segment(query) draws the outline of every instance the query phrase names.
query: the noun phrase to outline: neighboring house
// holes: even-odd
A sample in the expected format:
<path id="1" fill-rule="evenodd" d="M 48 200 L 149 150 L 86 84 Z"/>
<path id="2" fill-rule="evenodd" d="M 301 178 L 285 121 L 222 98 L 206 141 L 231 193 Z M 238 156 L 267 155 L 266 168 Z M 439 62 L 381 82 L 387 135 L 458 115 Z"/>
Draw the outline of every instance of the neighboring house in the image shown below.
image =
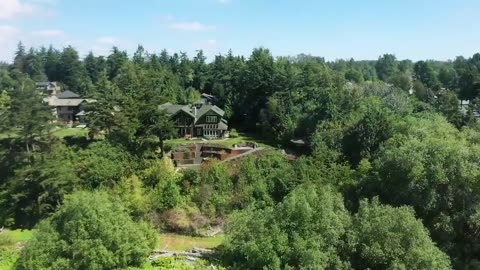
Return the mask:
<path id="1" fill-rule="evenodd" d="M 35 86 L 37 90 L 42 91 L 49 95 L 56 95 L 61 89 L 57 82 L 51 82 L 47 81 L 45 82 L 39 82 L 35 83 Z"/>
<path id="2" fill-rule="evenodd" d="M 215 105 L 197 103 L 194 105 L 179 105 L 168 103 L 166 103 L 159 106 L 159 109 L 166 111 L 170 116 L 176 127 L 180 136 L 185 137 L 221 138 L 225 135 L 228 129 L 227 121 L 223 117 L 225 112 Z"/>
<path id="3" fill-rule="evenodd" d="M 77 121 L 79 116 L 82 115 L 81 107 L 83 103 L 88 102 L 92 102 L 95 100 L 85 99 L 81 98 L 78 94 L 67 90 L 56 94 L 49 97 L 46 100 L 48 103 L 57 119 L 67 125 L 72 125 L 74 121 Z"/>
<path id="4" fill-rule="evenodd" d="M 201 99 L 197 101 L 196 104 L 199 103 L 207 104 L 211 105 L 215 105 L 215 104 L 218 100 L 215 96 L 204 93 L 202 93 L 200 98 Z"/>
<path id="5" fill-rule="evenodd" d="M 471 102 L 468 100 L 459 100 L 459 108 L 460 112 L 464 115 L 467 115 L 468 111 L 472 109 L 472 113 L 475 118 L 480 118 L 480 110 L 475 109 L 475 106 L 471 106 Z"/>
<path id="6" fill-rule="evenodd" d="M 468 100 L 459 100 L 459 104 L 460 112 L 465 115 L 467 114 L 470 104 L 470 101 Z"/>

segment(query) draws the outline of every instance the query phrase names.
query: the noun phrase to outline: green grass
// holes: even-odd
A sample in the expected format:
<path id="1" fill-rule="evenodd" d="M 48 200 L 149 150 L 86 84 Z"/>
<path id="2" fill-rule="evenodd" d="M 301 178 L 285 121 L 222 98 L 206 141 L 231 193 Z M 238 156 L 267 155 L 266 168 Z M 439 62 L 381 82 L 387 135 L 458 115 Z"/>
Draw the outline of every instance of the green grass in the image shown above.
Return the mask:
<path id="1" fill-rule="evenodd" d="M 52 135 L 57 136 L 55 137 L 63 138 L 69 136 L 84 137 L 88 134 L 88 129 L 84 128 L 58 128 L 60 129 L 56 129 L 52 130 Z M 0 139 L 2 139 L 10 137 L 15 137 L 19 135 L 15 132 L 7 132 L 3 133 L 0 133 Z"/>
<path id="2" fill-rule="evenodd" d="M 12 233 L 13 237 L 16 242 L 22 242 L 30 240 L 33 236 L 33 230 L 12 230 L 14 231 L 9 231 Z"/>
<path id="3" fill-rule="evenodd" d="M 33 235 L 33 231 L 31 230 L 11 230 L 5 229 L 0 235 L 0 247 L 3 246 L 13 246 L 20 243 L 27 241 L 31 239 Z"/>
<path id="4" fill-rule="evenodd" d="M 33 230 L 11 230 L 5 229 L 0 235 L 0 270 L 9 270 L 13 269 L 13 267 L 20 254 L 18 247 L 18 245 L 23 243 L 31 239 L 33 235 Z"/>
<path id="5" fill-rule="evenodd" d="M 244 133 L 240 133 L 238 137 L 234 138 L 221 139 L 217 140 L 190 139 L 180 138 L 168 140 L 164 143 L 167 145 L 172 146 L 183 144 L 202 143 L 217 144 L 228 147 L 232 147 L 235 144 L 246 142 L 252 142 L 256 143 L 260 147 L 275 147 L 270 145 L 265 141 L 257 137 Z"/>
<path id="6" fill-rule="evenodd" d="M 174 234 L 169 233 L 159 234 L 159 242 L 157 248 L 162 249 L 166 249 L 170 251 L 185 251 L 194 248 L 194 247 L 199 248 L 214 248 L 219 246 L 223 242 L 224 238 L 222 235 L 217 236 L 213 237 L 196 237 Z"/>
<path id="7" fill-rule="evenodd" d="M 57 137 L 62 138 L 69 136 L 84 137 L 87 135 L 88 131 L 88 129 L 84 128 L 62 128 L 52 132 L 52 136 L 53 135 Z"/>

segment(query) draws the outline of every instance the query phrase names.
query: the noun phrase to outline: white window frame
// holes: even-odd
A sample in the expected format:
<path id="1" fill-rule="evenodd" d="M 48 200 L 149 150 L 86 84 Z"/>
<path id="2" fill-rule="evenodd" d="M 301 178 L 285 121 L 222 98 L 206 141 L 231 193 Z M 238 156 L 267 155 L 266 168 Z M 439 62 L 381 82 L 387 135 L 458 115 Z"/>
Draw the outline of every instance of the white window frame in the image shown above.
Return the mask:
<path id="1" fill-rule="evenodd" d="M 206 122 L 209 123 L 216 123 L 217 121 L 217 116 L 215 115 L 207 115 L 206 118 Z"/>

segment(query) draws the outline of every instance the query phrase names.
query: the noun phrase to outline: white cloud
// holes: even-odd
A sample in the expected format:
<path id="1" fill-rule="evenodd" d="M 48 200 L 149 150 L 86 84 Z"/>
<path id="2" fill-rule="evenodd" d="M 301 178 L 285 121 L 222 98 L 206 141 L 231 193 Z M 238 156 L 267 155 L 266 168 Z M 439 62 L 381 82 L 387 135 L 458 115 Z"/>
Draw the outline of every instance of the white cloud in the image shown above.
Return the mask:
<path id="1" fill-rule="evenodd" d="M 212 30 L 216 29 L 216 26 L 203 24 L 199 22 L 195 21 L 193 22 L 180 22 L 172 23 L 168 25 L 169 28 L 174 30 L 189 31 L 203 31 Z"/>
<path id="2" fill-rule="evenodd" d="M 33 13 L 34 9 L 34 6 L 28 3 L 20 2 L 20 0 L 0 0 L 0 20 L 3 19 L 3 20 L 8 19 L 12 19 L 19 15 L 27 15 Z"/>
<path id="3" fill-rule="evenodd" d="M 45 38 L 56 38 L 61 37 L 65 35 L 64 31 L 60 30 L 39 30 L 41 31 L 36 31 L 32 32 L 32 35 L 35 36 Z"/>
<path id="4" fill-rule="evenodd" d="M 9 25 L 0 25 L 0 47 L 2 48 L 0 51 L 0 61 L 11 61 L 12 58 L 13 60 L 13 53 L 15 50 L 17 43 L 18 42 L 21 35 L 22 34 L 20 30 L 13 26 Z"/>
<path id="5" fill-rule="evenodd" d="M 96 39 L 96 43 L 108 45 L 113 45 L 119 41 L 117 38 L 113 37 L 101 37 Z"/>
<path id="6" fill-rule="evenodd" d="M 59 1 L 60 0 L 31 0 L 32 3 L 35 3 L 49 5 L 57 5 Z"/>
<path id="7" fill-rule="evenodd" d="M 16 27 L 9 25 L 0 25 L 0 38 L 4 39 L 5 38 L 10 36 L 10 35 L 18 33 L 19 31 Z"/>
<path id="8" fill-rule="evenodd" d="M 160 19 L 163 21 L 172 21 L 176 18 L 172 15 L 169 14 L 167 15 L 160 16 Z"/>

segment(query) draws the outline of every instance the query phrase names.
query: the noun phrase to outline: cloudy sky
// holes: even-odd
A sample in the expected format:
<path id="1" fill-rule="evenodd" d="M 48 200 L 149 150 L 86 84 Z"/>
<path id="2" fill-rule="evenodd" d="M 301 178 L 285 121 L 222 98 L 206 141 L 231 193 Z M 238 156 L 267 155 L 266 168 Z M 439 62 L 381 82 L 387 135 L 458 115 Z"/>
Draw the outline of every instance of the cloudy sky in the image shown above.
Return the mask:
<path id="1" fill-rule="evenodd" d="M 132 53 L 140 43 L 150 52 L 159 52 L 164 48 L 170 51 L 185 51 L 192 55 L 197 49 L 203 49 L 209 57 L 232 49 L 234 53 L 248 56 L 252 49 L 261 46 L 270 48 L 274 55 L 294 55 L 301 53 L 323 56 L 331 60 L 339 58 L 375 59 L 382 53 L 395 53 L 398 58 L 425 59 L 451 59 L 458 55 L 470 56 L 480 50 L 479 19 L 480 1 L 473 0 L 293 0 L 95 0 L 0 0 L 0 60 L 11 61 L 16 45 L 20 40 L 27 46 L 52 45 L 59 48 L 70 45 L 78 49 L 82 56 L 91 51 L 97 54 L 107 54 L 114 45 Z"/>

